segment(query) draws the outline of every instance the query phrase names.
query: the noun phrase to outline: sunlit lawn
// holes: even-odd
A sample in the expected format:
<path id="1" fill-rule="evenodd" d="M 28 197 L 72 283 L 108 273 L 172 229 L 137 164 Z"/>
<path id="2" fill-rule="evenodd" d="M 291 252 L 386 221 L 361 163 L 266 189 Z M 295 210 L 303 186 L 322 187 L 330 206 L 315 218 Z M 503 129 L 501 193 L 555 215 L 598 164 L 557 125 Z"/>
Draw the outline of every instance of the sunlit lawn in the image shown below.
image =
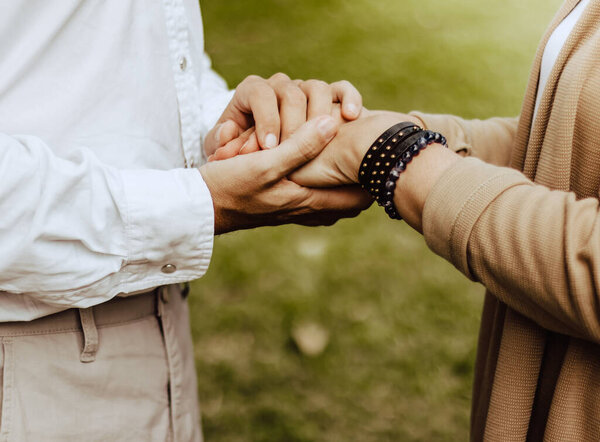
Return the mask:
<path id="1" fill-rule="evenodd" d="M 193 284 L 191 307 L 204 430 L 207 441 L 451 441 L 467 439 L 471 383 L 479 317 L 483 291 L 429 251 L 421 238 L 402 223 L 390 221 L 375 207 L 358 218 L 341 222 L 330 228 L 280 227 L 228 234 L 216 240 L 213 260 L 207 276 Z M 251 72 L 265 77 L 282 70 L 294 78 L 349 79 L 362 91 L 367 107 L 452 113 L 470 117 L 517 114 L 535 47 L 559 2 L 543 0 L 518 1 L 446 0 L 202 0 L 207 46 L 216 68 L 233 86 Z M 297 335 L 308 327 L 328 342 L 323 352 L 313 357 L 299 350 Z"/>

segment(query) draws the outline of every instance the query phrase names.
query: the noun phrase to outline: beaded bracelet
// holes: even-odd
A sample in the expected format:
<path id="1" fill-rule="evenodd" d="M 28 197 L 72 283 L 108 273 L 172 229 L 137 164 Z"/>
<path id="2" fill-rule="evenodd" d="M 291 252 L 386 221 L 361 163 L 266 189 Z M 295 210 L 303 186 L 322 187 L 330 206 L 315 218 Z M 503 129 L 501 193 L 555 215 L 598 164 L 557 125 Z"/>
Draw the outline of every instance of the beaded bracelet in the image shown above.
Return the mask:
<path id="1" fill-rule="evenodd" d="M 422 131 L 423 135 L 402 154 L 400 159 L 391 170 L 385 183 L 386 193 L 386 198 L 383 204 L 382 204 L 387 214 L 393 219 L 401 219 L 401 218 L 393 202 L 393 197 L 397 181 L 400 175 L 415 156 L 427 147 L 432 144 L 438 143 L 447 148 L 447 141 L 444 136 L 439 133 L 428 131 Z"/>
<path id="2" fill-rule="evenodd" d="M 365 155 L 359 169 L 359 181 L 362 187 L 371 193 L 379 205 L 384 207 L 387 214 L 393 219 L 401 219 L 393 202 L 393 196 L 398 178 L 415 156 L 428 146 L 435 143 L 439 143 L 447 147 L 447 142 L 444 136 L 438 133 L 423 129 L 411 122 L 404 122 L 393 126 L 385 132 L 374 142 Z"/>

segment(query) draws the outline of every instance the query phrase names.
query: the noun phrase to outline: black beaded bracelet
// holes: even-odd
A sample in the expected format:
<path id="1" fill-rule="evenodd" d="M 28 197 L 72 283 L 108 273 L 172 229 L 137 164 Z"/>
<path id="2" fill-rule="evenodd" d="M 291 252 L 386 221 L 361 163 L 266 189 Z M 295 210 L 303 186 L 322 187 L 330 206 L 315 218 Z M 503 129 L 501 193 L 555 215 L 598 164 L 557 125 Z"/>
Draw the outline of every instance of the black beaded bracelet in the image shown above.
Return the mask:
<path id="1" fill-rule="evenodd" d="M 443 145 L 444 147 L 448 147 L 445 137 L 439 133 L 428 131 L 422 131 L 422 136 L 409 147 L 402 155 L 390 172 L 385 183 L 386 193 L 386 198 L 382 205 L 388 215 L 393 219 L 401 219 L 393 202 L 393 197 L 397 181 L 402 173 L 407 167 L 414 157 L 427 147 L 432 144 L 438 143 Z"/>
<path id="2" fill-rule="evenodd" d="M 393 202 L 393 197 L 396 183 L 400 175 L 411 161 L 417 155 L 430 144 L 439 143 L 447 147 L 446 139 L 441 134 L 423 129 L 411 122 L 404 122 L 393 126 L 385 132 L 374 142 L 365 155 L 359 169 L 359 184 L 373 195 L 379 205 L 383 206 L 387 214 L 394 219 L 401 219 Z"/>

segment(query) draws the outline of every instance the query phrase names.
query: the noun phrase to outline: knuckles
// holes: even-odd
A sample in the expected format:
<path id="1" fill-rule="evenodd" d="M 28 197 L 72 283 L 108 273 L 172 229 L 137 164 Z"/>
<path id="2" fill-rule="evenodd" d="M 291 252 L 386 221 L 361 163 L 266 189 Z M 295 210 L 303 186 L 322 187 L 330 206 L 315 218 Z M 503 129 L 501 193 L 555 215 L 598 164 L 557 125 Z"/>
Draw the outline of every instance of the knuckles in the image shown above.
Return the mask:
<path id="1" fill-rule="evenodd" d="M 313 79 L 311 79 L 304 82 L 303 87 L 312 92 L 313 91 L 317 90 L 322 91 L 329 90 L 331 86 L 327 83 L 321 80 Z"/>
<path id="2" fill-rule="evenodd" d="M 247 93 L 248 91 L 252 92 L 259 88 L 261 84 L 265 82 L 264 79 L 256 75 L 250 75 L 240 82 L 240 83 L 236 88 L 237 93 L 245 92 Z"/>
<path id="3" fill-rule="evenodd" d="M 306 101 L 306 96 L 298 86 L 294 85 L 288 85 L 281 91 L 280 95 L 283 100 L 288 102 L 293 105 L 298 106 L 302 106 Z"/>
<path id="4" fill-rule="evenodd" d="M 278 72 L 270 77 L 269 80 L 269 81 L 274 82 L 287 82 L 291 81 L 290 77 L 287 75 L 281 72 Z"/>
<path id="5" fill-rule="evenodd" d="M 356 91 L 357 91 L 353 84 L 347 80 L 341 80 L 334 83 L 336 85 L 340 88 L 346 90 L 350 89 Z"/>
<path id="6" fill-rule="evenodd" d="M 338 95 L 343 95 L 347 97 L 352 97 L 358 100 L 362 100 L 362 97 L 360 93 L 352 83 L 347 80 L 341 80 L 332 84 L 332 88 L 333 87 L 338 90 Z"/>
<path id="7" fill-rule="evenodd" d="M 239 84 L 247 84 L 251 83 L 262 82 L 267 81 L 261 77 L 253 74 L 248 76 Z"/>

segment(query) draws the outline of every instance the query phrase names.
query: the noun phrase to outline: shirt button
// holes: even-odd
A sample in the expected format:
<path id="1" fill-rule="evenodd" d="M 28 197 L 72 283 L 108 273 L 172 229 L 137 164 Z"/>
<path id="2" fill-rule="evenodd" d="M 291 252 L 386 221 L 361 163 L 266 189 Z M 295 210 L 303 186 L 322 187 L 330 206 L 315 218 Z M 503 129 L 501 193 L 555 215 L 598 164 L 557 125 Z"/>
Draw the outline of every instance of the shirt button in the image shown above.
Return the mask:
<path id="1" fill-rule="evenodd" d="M 176 270 L 176 266 L 171 264 L 165 264 L 161 269 L 162 272 L 166 274 L 170 274 L 175 272 Z"/>
<path id="2" fill-rule="evenodd" d="M 181 71 L 185 71 L 185 70 L 187 66 L 187 61 L 186 57 L 181 57 L 179 60 L 179 66 Z"/>

